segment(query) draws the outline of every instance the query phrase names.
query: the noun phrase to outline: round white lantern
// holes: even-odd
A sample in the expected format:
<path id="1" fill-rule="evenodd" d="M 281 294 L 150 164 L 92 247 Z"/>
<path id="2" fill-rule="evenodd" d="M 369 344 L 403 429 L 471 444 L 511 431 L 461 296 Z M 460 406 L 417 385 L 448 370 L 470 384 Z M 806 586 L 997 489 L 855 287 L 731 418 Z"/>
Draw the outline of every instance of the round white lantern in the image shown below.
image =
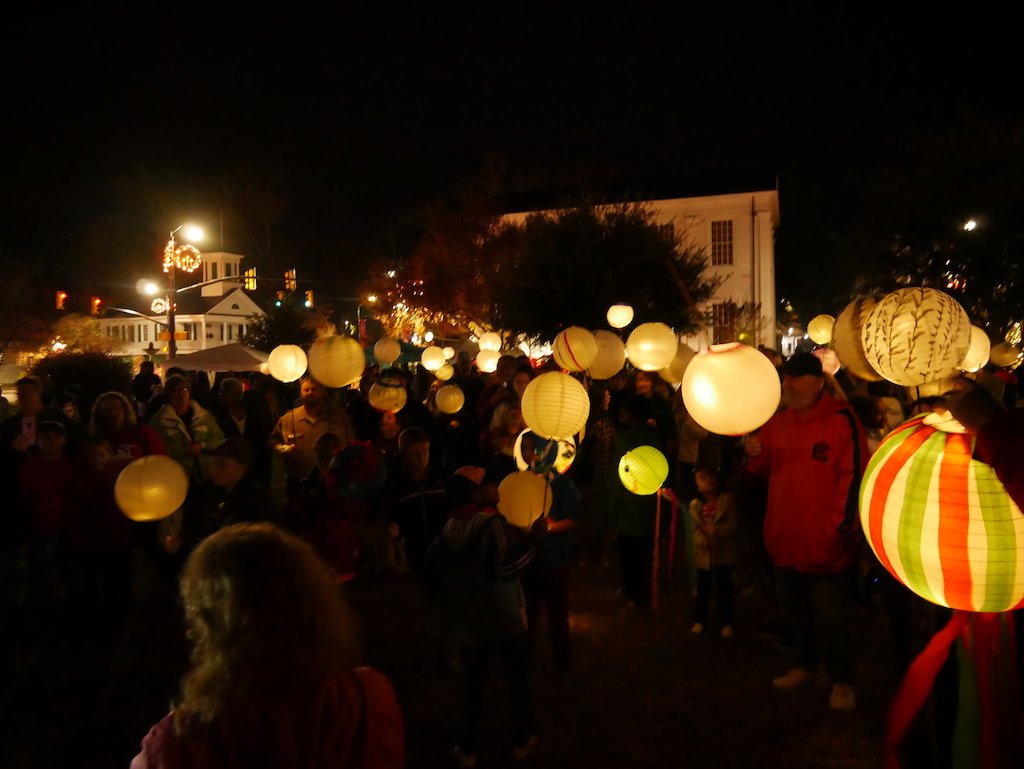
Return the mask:
<path id="1" fill-rule="evenodd" d="M 676 386 L 682 381 L 686 368 L 696 353 L 686 345 L 680 342 L 675 356 L 668 366 L 658 372 L 660 377 L 665 381 L 671 385 Z"/>
<path id="2" fill-rule="evenodd" d="M 447 362 L 434 372 L 437 379 L 441 381 L 448 381 L 453 377 L 455 372 L 454 368 L 451 364 Z"/>
<path id="3" fill-rule="evenodd" d="M 809 323 L 807 329 L 808 335 L 813 342 L 820 345 L 828 345 L 831 341 L 836 320 L 832 315 L 823 314 L 814 317 Z"/>
<path id="4" fill-rule="evenodd" d="M 630 305 L 624 304 L 617 304 L 610 306 L 607 312 L 607 318 L 609 325 L 613 328 L 620 329 L 625 327 L 632 323 L 634 316 L 634 310 Z"/>
<path id="5" fill-rule="evenodd" d="M 397 340 L 390 338 L 383 338 L 375 343 L 373 350 L 375 358 L 381 365 L 388 365 L 396 361 L 399 357 L 401 353 L 401 347 Z"/>
<path id="6" fill-rule="evenodd" d="M 678 339 L 674 331 L 665 324 L 658 322 L 643 323 L 635 329 L 629 336 L 626 344 L 627 355 L 632 365 L 640 370 L 655 372 L 665 368 L 675 358 L 678 347 Z"/>
<path id="7" fill-rule="evenodd" d="M 781 398 L 781 385 L 778 372 L 769 359 L 755 348 L 737 343 L 730 343 L 711 347 L 697 354 L 687 367 L 682 381 L 681 392 L 687 411 L 697 423 L 710 432 L 722 435 L 743 435 L 761 427 L 777 411 Z"/>
<path id="8" fill-rule="evenodd" d="M 618 466 L 618 472 L 620 480 L 625 488 L 634 494 L 643 496 L 655 494 L 661 487 L 667 478 L 669 470 L 668 460 L 657 448 L 650 446 L 639 446 L 629 451 L 621 457 Z"/>
<path id="9" fill-rule="evenodd" d="M 990 353 L 990 362 L 997 367 L 1011 367 L 1018 363 L 1021 357 L 1021 349 L 1017 346 L 1008 342 L 1004 342 L 999 344 L 992 346 Z"/>
<path id="10" fill-rule="evenodd" d="M 421 364 L 429 371 L 436 371 L 444 365 L 446 361 L 443 348 L 435 346 L 425 348 L 421 356 Z"/>
<path id="11" fill-rule="evenodd" d="M 407 403 L 407 393 L 403 384 L 391 384 L 387 382 L 377 382 L 372 385 L 368 394 L 369 404 L 376 410 L 387 413 L 398 413 Z"/>
<path id="12" fill-rule="evenodd" d="M 822 364 L 822 369 L 824 373 L 834 376 L 838 372 L 841 367 L 841 363 L 835 351 L 829 348 L 819 347 L 812 352 L 814 356 L 819 358 Z"/>
<path id="13" fill-rule="evenodd" d="M 895 291 L 882 298 L 869 314 L 861 330 L 861 338 L 866 358 L 873 368 L 885 379 L 901 386 L 912 387 L 946 378 L 958 372 L 969 347 L 971 338 L 971 324 L 965 311 L 952 297 L 938 290 L 926 288 L 908 288 Z"/>
<path id="14" fill-rule="evenodd" d="M 494 332 L 486 332 L 479 337 L 478 344 L 479 350 L 483 351 L 487 350 L 494 351 L 500 351 L 502 342 L 500 335 Z"/>
<path id="15" fill-rule="evenodd" d="M 175 512 L 184 503 L 188 489 L 188 479 L 182 465 L 165 455 L 150 455 L 134 460 L 121 471 L 115 483 L 114 494 L 116 504 L 125 516 L 135 521 L 152 521 L 165 518 Z"/>
<path id="16" fill-rule="evenodd" d="M 276 379 L 284 383 L 296 381 L 303 375 L 307 368 L 307 357 L 302 348 L 296 345 L 280 345 L 271 352 L 267 361 L 270 374 Z"/>
<path id="17" fill-rule="evenodd" d="M 569 375 L 561 372 L 547 372 L 531 380 L 524 392 L 521 405 L 524 422 L 536 434 L 544 438 L 565 439 L 575 435 L 585 426 L 589 413 L 590 405 L 587 390 L 581 383 Z"/>
<path id="18" fill-rule="evenodd" d="M 309 369 L 314 378 L 328 388 L 336 388 L 345 387 L 359 380 L 365 368 L 366 358 L 364 350 L 354 338 L 346 336 L 332 336 L 318 341 L 311 347 L 309 355 Z"/>
<path id="19" fill-rule="evenodd" d="M 501 356 L 500 352 L 496 350 L 486 349 L 482 349 L 478 354 L 476 358 L 476 362 L 478 370 L 484 373 L 492 373 L 496 370 L 498 362 Z"/>
<path id="20" fill-rule="evenodd" d="M 506 476 L 498 486 L 499 497 L 498 509 L 509 523 L 520 528 L 528 528 L 536 520 L 550 511 L 552 500 L 552 496 L 548 481 L 544 477 L 529 471 L 521 471 Z"/>
<path id="21" fill-rule="evenodd" d="M 456 385 L 453 384 L 440 387 L 435 394 L 435 404 L 441 412 L 448 414 L 454 414 L 460 411 L 463 407 L 465 403 L 465 396 L 461 388 Z"/>
<path id="22" fill-rule="evenodd" d="M 593 334 L 597 347 L 597 353 L 590 366 L 589 372 L 591 377 L 596 380 L 609 379 L 620 371 L 625 363 L 625 346 L 618 334 L 605 330 L 598 330 Z"/>
<path id="23" fill-rule="evenodd" d="M 982 329 L 976 326 L 971 327 L 971 341 L 966 355 L 960 365 L 961 370 L 973 373 L 978 371 L 988 362 L 991 350 L 991 344 L 987 333 Z"/>
<path id="24" fill-rule="evenodd" d="M 562 369 L 572 372 L 580 372 L 589 368 L 592 364 L 598 353 L 597 343 L 592 333 L 585 328 L 574 326 L 561 331 L 556 337 L 552 346 L 552 354 L 555 361 Z"/>
<path id="25" fill-rule="evenodd" d="M 831 347 L 837 354 L 841 362 L 850 373 L 865 381 L 879 381 L 881 378 L 865 357 L 861 337 L 861 328 L 880 297 L 867 295 L 856 298 L 838 316 L 833 327 Z"/>
<path id="26" fill-rule="evenodd" d="M 445 346 L 443 350 L 446 360 L 450 360 L 454 358 L 456 354 L 456 352 L 454 348 L 450 346 Z"/>

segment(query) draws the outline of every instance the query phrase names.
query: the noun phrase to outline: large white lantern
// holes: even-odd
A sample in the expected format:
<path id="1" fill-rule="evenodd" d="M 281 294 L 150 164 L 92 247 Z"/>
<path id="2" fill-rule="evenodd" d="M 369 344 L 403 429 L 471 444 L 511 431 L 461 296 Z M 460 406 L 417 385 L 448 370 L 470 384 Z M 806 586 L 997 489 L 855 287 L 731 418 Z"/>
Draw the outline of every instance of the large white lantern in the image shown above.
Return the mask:
<path id="1" fill-rule="evenodd" d="M 938 290 L 926 288 L 908 288 L 895 291 L 882 298 L 869 314 L 861 330 L 861 338 L 866 359 L 882 377 L 898 385 L 912 387 L 947 378 L 960 370 L 960 365 L 967 353 L 971 339 L 971 325 L 966 312 L 952 297 Z"/>
<path id="2" fill-rule="evenodd" d="M 861 328 L 880 297 L 867 295 L 856 298 L 840 313 L 833 326 L 831 347 L 837 354 L 841 362 L 850 373 L 865 381 L 878 381 L 882 379 L 872 367 L 865 356 L 861 336 Z"/>
<path id="3" fill-rule="evenodd" d="M 585 426 L 590 410 L 589 396 L 585 387 L 570 375 L 560 372 L 547 372 L 531 380 L 524 392 L 521 405 L 523 418 L 527 426 L 536 434 L 547 439 L 566 439 L 576 434 Z"/>
<path id="4" fill-rule="evenodd" d="M 447 414 L 454 414 L 460 411 L 463 407 L 465 403 L 465 395 L 459 386 L 453 384 L 440 387 L 435 394 L 435 404 L 440 411 Z"/>
<path id="5" fill-rule="evenodd" d="M 387 413 L 396 413 L 406 406 L 407 392 L 403 383 L 392 384 L 386 381 L 382 381 L 373 384 L 370 389 L 368 395 L 369 404 L 376 410 Z"/>
<path id="6" fill-rule="evenodd" d="M 318 341 L 311 347 L 309 355 L 309 369 L 314 378 L 325 386 L 331 388 L 345 387 L 359 380 L 364 372 L 366 361 L 365 351 L 354 338 L 346 336 L 332 336 Z"/>
<path id="7" fill-rule="evenodd" d="M 607 312 L 607 318 L 609 325 L 613 328 L 620 329 L 625 327 L 632 323 L 634 316 L 634 310 L 630 305 L 624 304 L 617 304 L 610 306 Z"/>
<path id="8" fill-rule="evenodd" d="M 115 502 L 124 515 L 135 521 L 153 521 L 165 518 L 175 512 L 184 503 L 188 489 L 188 478 L 182 466 L 176 461 L 165 455 L 148 455 L 135 460 L 129 464 L 120 472 L 115 483 L 114 494 Z"/>
<path id="9" fill-rule="evenodd" d="M 486 332 L 479 337 L 478 344 L 479 351 L 491 350 L 492 351 L 500 351 L 502 342 L 500 335 L 494 332 Z"/>
<path id="10" fill-rule="evenodd" d="M 695 351 L 686 345 L 680 342 L 675 356 L 671 362 L 663 369 L 658 372 L 660 377 L 665 381 L 671 385 L 676 386 L 682 381 L 686 368 L 695 355 Z"/>
<path id="11" fill-rule="evenodd" d="M 536 520 L 550 511 L 552 500 L 552 496 L 548 481 L 543 477 L 528 470 L 508 474 L 499 484 L 498 489 L 499 496 L 498 509 L 509 523 L 520 528 L 528 528 Z"/>
<path id="12" fill-rule="evenodd" d="M 807 331 L 808 335 L 812 341 L 819 345 L 828 345 L 831 341 L 836 320 L 832 315 L 823 314 L 814 317 L 808 324 Z"/>
<path id="13" fill-rule="evenodd" d="M 778 371 L 768 358 L 755 348 L 737 342 L 713 346 L 697 354 L 687 367 L 682 381 L 681 392 L 688 413 L 700 425 L 710 432 L 722 435 L 743 435 L 759 428 L 775 414 L 781 399 L 781 385 Z"/>
<path id="14" fill-rule="evenodd" d="M 448 381 L 454 376 L 455 370 L 451 364 L 447 362 L 439 368 L 435 373 L 436 378 L 441 381 Z"/>
<path id="15" fill-rule="evenodd" d="M 668 366 L 676 355 L 678 347 L 678 339 L 674 331 L 665 324 L 658 322 L 643 323 L 635 329 L 628 337 L 626 345 L 627 356 L 634 367 L 646 371 L 656 372 Z"/>
<path id="16" fill-rule="evenodd" d="M 561 331 L 556 337 L 552 346 L 552 354 L 555 361 L 563 370 L 574 372 L 583 372 L 591 366 L 598 353 L 598 346 L 593 334 L 585 328 L 574 326 Z"/>
<path id="17" fill-rule="evenodd" d="M 497 365 L 501 355 L 500 351 L 487 349 L 482 349 L 478 354 L 476 358 L 477 369 L 483 373 L 492 373 L 496 371 Z"/>
<path id="18" fill-rule="evenodd" d="M 598 330 L 593 334 L 597 347 L 597 354 L 591 364 L 589 371 L 592 378 L 596 380 L 608 379 L 621 371 L 625 363 L 625 346 L 618 334 L 605 330 Z"/>
<path id="19" fill-rule="evenodd" d="M 988 362 L 991 350 L 991 344 L 987 333 L 982 329 L 976 326 L 971 327 L 971 341 L 966 355 L 960 365 L 961 370 L 973 373 L 978 371 Z"/>
<path id="20" fill-rule="evenodd" d="M 421 364 L 429 371 L 436 371 L 444 365 L 446 361 L 443 347 L 432 346 L 425 348 L 421 356 Z"/>
<path id="21" fill-rule="evenodd" d="M 298 380 L 305 372 L 307 368 L 307 357 L 302 348 L 296 345 L 280 345 L 272 350 L 267 359 L 269 372 L 275 379 L 286 383 Z"/>
<path id="22" fill-rule="evenodd" d="M 392 338 L 383 338 L 375 343 L 373 350 L 376 360 L 383 365 L 388 365 L 394 362 L 400 357 L 401 349 L 399 342 Z"/>

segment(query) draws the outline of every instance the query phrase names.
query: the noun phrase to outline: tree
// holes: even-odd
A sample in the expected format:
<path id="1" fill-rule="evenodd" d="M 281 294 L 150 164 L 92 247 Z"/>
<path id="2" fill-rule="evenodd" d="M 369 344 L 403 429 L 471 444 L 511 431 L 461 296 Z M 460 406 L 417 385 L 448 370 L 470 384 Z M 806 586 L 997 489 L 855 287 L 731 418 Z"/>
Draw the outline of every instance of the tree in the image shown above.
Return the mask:
<path id="1" fill-rule="evenodd" d="M 281 344 L 292 344 L 308 349 L 317 339 L 334 332 L 334 327 L 329 318 L 331 311 L 330 306 L 322 306 L 313 311 L 305 308 L 298 292 L 288 292 L 280 306 L 272 305 L 264 315 L 255 315 L 250 317 L 244 342 L 251 347 L 268 353 Z"/>
<path id="2" fill-rule="evenodd" d="M 100 324 L 96 318 L 75 313 L 71 313 L 57 320 L 53 326 L 53 338 L 63 344 L 66 352 L 76 352 L 109 353 L 113 348 L 113 339 L 102 334 Z"/>
<path id="3" fill-rule="evenodd" d="M 125 360 L 94 352 L 66 352 L 50 354 L 36 363 L 31 372 L 43 381 L 47 391 L 52 393 L 73 392 L 79 397 L 80 404 L 86 409 L 99 395 L 110 390 L 129 393 L 132 376 L 129 364 Z"/>

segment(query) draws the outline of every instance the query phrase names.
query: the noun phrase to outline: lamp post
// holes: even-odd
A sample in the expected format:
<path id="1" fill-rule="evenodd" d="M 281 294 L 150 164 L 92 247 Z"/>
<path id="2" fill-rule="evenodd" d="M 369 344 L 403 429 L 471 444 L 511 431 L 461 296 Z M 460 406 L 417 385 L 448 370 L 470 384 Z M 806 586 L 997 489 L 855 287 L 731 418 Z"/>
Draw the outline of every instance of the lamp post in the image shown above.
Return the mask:
<path id="1" fill-rule="evenodd" d="M 176 305 L 175 298 L 175 275 L 177 268 L 189 273 L 193 272 L 201 265 L 201 252 L 194 246 L 189 243 L 177 244 L 175 240 L 175 234 L 184 227 L 188 227 L 185 233 L 187 240 L 202 240 L 203 232 L 200 228 L 183 223 L 170 232 L 169 239 L 164 249 L 163 270 L 168 276 L 167 325 L 169 337 L 168 342 L 168 359 L 176 357 L 175 320 Z"/>

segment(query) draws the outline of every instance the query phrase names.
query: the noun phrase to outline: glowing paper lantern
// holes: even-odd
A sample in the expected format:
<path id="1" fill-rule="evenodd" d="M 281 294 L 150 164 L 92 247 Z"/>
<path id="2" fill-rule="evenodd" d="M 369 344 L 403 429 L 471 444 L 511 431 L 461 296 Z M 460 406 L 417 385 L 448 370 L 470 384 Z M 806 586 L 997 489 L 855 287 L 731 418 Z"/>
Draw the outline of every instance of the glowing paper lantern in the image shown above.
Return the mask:
<path id="1" fill-rule="evenodd" d="M 814 349 L 812 354 L 820 359 L 824 373 L 834 376 L 838 372 L 841 367 L 840 359 L 833 349 L 821 347 Z"/>
<path id="2" fill-rule="evenodd" d="M 401 349 L 399 342 L 391 338 L 382 338 L 375 344 L 373 349 L 375 359 L 383 365 L 388 365 L 394 362 L 400 357 Z"/>
<path id="3" fill-rule="evenodd" d="M 678 347 L 678 340 L 674 331 L 665 324 L 658 322 L 640 324 L 629 336 L 626 345 L 627 355 L 632 365 L 641 370 L 654 372 L 662 369 L 669 365 L 676 355 Z"/>
<path id="4" fill-rule="evenodd" d="M 182 466 L 176 461 L 165 455 L 150 455 L 134 460 L 121 471 L 115 483 L 114 495 L 117 506 L 127 517 L 135 521 L 152 521 L 165 518 L 175 512 L 184 503 L 188 489 L 188 478 Z"/>
<path id="5" fill-rule="evenodd" d="M 620 329 L 625 327 L 632 323 L 634 316 L 634 310 L 630 305 L 624 304 L 617 304 L 610 306 L 607 312 L 607 318 L 609 325 L 613 328 Z"/>
<path id="6" fill-rule="evenodd" d="M 625 363 L 625 346 L 621 339 L 616 333 L 604 330 L 598 330 L 593 334 L 597 347 L 597 353 L 590 365 L 589 373 L 593 379 L 598 380 L 609 379 L 620 371 Z"/>
<path id="7" fill-rule="evenodd" d="M 650 495 L 656 493 L 667 479 L 669 468 L 667 459 L 659 450 L 651 446 L 640 446 L 629 451 L 621 457 L 618 467 L 619 477 L 624 487 L 632 493 L 638 495 Z"/>
<path id="8" fill-rule="evenodd" d="M 492 373 L 496 370 L 498 361 L 502 355 L 498 350 L 482 349 L 476 357 L 476 362 L 478 370 L 484 373 Z"/>
<path id="9" fill-rule="evenodd" d="M 465 396 L 461 388 L 453 384 L 441 387 L 435 394 L 435 403 L 440 411 L 449 414 L 454 414 L 460 411 L 463 407 L 465 403 Z"/>
<path id="10" fill-rule="evenodd" d="M 510 474 L 503 479 L 498 487 L 499 496 L 498 509 L 509 523 L 520 528 L 528 528 L 536 520 L 550 511 L 552 500 L 552 496 L 548 482 L 545 478 L 530 471 L 522 471 Z"/>
<path id="11" fill-rule="evenodd" d="M 562 440 L 546 442 L 547 446 L 543 456 L 538 459 L 537 464 L 538 469 L 551 467 L 560 474 L 564 474 L 574 461 L 577 451 L 576 443 L 573 437 Z M 513 457 L 519 470 L 524 471 L 531 468 L 522 455 L 522 444 L 524 436 L 533 432 L 525 428 L 517 437 L 513 449 Z"/>
<path id="12" fill-rule="evenodd" d="M 882 379 L 872 367 L 865 356 L 861 339 L 861 329 L 868 315 L 877 303 L 879 297 L 871 296 L 863 296 L 853 300 L 840 314 L 833 325 L 831 347 L 837 354 L 840 360 L 850 373 L 865 381 L 878 381 Z"/>
<path id="13" fill-rule="evenodd" d="M 585 328 L 574 326 L 561 331 L 556 337 L 552 346 L 552 354 L 555 361 L 562 369 L 572 372 L 580 372 L 589 368 L 598 354 L 598 346 L 593 334 Z"/>
<path id="14" fill-rule="evenodd" d="M 300 346 L 293 345 L 279 345 L 269 354 L 267 362 L 271 376 L 284 383 L 295 381 L 303 375 L 307 368 L 307 356 Z"/>
<path id="15" fill-rule="evenodd" d="M 407 404 L 407 393 L 403 383 L 392 384 L 387 382 L 377 382 L 372 385 L 368 394 L 369 404 L 378 411 L 389 413 L 395 413 L 399 411 Z"/>
<path id="16" fill-rule="evenodd" d="M 502 342 L 500 335 L 494 332 L 486 332 L 479 337 L 478 344 L 479 350 L 483 351 L 487 350 L 492 351 L 500 351 Z"/>
<path id="17" fill-rule="evenodd" d="M 663 369 L 658 372 L 660 377 L 669 384 L 676 386 L 682 381 L 686 369 L 690 362 L 696 354 L 694 351 L 685 344 L 679 343 L 676 355 L 670 363 Z"/>
<path id="18" fill-rule="evenodd" d="M 435 373 L 436 378 L 441 381 L 447 381 L 451 379 L 455 372 L 454 368 L 451 364 L 447 362 L 439 368 Z"/>
<path id="19" fill-rule="evenodd" d="M 976 326 L 971 326 L 971 339 L 967 353 L 960 365 L 961 370 L 974 373 L 979 370 L 988 362 L 991 350 L 991 344 L 987 333 L 982 329 Z"/>
<path id="20" fill-rule="evenodd" d="M 958 372 L 971 342 L 971 325 L 966 313 L 956 300 L 941 291 L 925 288 L 908 288 L 895 291 L 885 296 L 870 312 L 861 330 L 861 339 L 867 360 L 882 377 L 898 385 L 912 387 L 946 378 Z"/>
<path id="21" fill-rule="evenodd" d="M 710 432 L 722 435 L 743 435 L 761 427 L 776 411 L 781 399 L 781 384 L 777 370 L 766 356 L 754 348 L 736 342 L 711 347 L 697 354 L 687 367 L 682 381 L 681 392 L 687 411 L 697 423 Z"/>
<path id="22" fill-rule="evenodd" d="M 1005 342 L 992 346 L 990 353 L 990 362 L 994 365 L 1000 367 L 1007 367 L 1014 366 L 1019 360 L 1021 356 L 1021 349 L 1015 345 Z"/>
<path id="23" fill-rule="evenodd" d="M 311 348 L 309 354 L 309 369 L 312 376 L 326 387 L 333 388 L 345 387 L 359 380 L 364 372 L 366 361 L 364 350 L 354 338 L 346 336 L 331 336 L 316 342 Z"/>
<path id="24" fill-rule="evenodd" d="M 807 333 L 811 340 L 820 345 L 828 345 L 832 338 L 832 333 L 836 320 L 833 316 L 824 314 L 813 317 L 809 323 L 807 329 Z"/>
<path id="25" fill-rule="evenodd" d="M 455 348 L 448 346 L 443 348 L 444 355 L 446 360 L 450 360 L 454 358 L 456 354 Z"/>
<path id="26" fill-rule="evenodd" d="M 1019 606 L 1024 598 L 1024 516 L 1009 497 L 991 467 L 972 459 L 975 439 L 948 414 L 927 414 L 913 419 L 899 427 L 884 440 L 870 460 L 860 488 L 860 520 L 871 548 L 885 568 L 916 594 L 938 605 L 975 612 L 1003 612 Z"/>
<path id="27" fill-rule="evenodd" d="M 444 365 L 446 361 L 443 348 L 435 346 L 425 348 L 421 356 L 421 364 L 429 371 L 436 371 Z"/>
<path id="28" fill-rule="evenodd" d="M 533 379 L 527 386 L 522 398 L 521 407 L 524 421 L 532 431 L 543 438 L 566 439 L 579 432 L 586 424 L 590 406 L 587 390 L 581 383 L 569 375 L 561 372 L 547 372 Z"/>

